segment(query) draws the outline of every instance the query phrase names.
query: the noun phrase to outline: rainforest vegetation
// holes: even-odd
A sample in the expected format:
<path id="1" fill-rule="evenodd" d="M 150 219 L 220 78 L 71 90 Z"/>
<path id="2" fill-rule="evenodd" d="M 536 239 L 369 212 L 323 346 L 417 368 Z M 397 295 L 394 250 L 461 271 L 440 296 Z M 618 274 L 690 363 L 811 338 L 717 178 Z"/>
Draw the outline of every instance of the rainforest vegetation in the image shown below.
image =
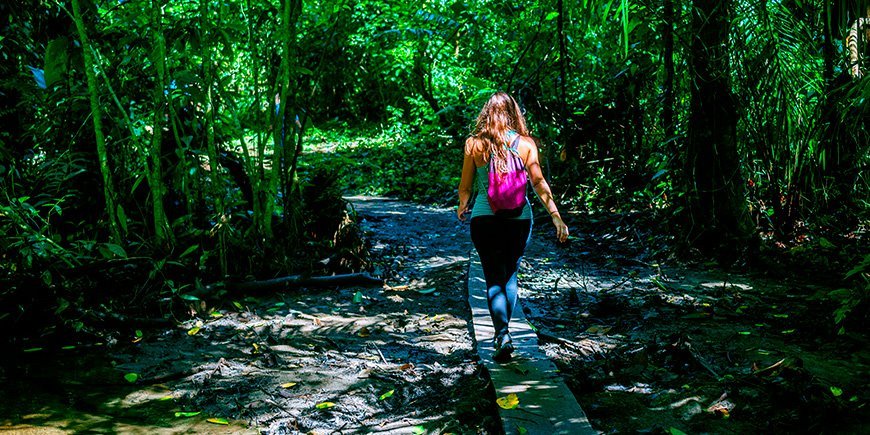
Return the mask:
<path id="1" fill-rule="evenodd" d="M 607 256 L 601 245 L 581 240 L 621 241 L 632 247 L 630 260 L 656 269 L 689 267 L 807 283 L 804 305 L 774 305 L 757 285 L 734 310 L 813 319 L 797 329 L 808 341 L 838 344 L 830 357 L 847 359 L 854 349 L 864 349 L 853 371 L 866 375 L 854 384 L 801 382 L 782 374 L 783 383 L 795 387 L 824 420 L 867 413 L 867 327 L 870 297 L 870 51 L 870 3 L 854 0 L 544 0 L 540 1 L 232 0 L 7 0 L 0 4 L 0 344 L 9 360 L 4 377 L 69 345 L 85 349 L 76 358 L 89 362 L 96 342 L 128 346 L 157 330 L 183 324 L 187 333 L 220 316 L 258 303 L 244 298 L 275 298 L 276 286 L 288 292 L 316 292 L 321 301 L 344 288 L 386 281 L 387 287 L 413 285 L 393 258 L 402 250 L 378 249 L 352 198 L 367 195 L 390 197 L 428 207 L 455 208 L 464 143 L 484 102 L 496 91 L 508 91 L 519 101 L 540 148 L 546 175 L 575 235 L 560 258 L 571 268 L 576 255 Z M 570 371 L 571 388 L 603 391 L 603 381 L 582 371 Z M 645 429 L 621 425 L 592 411 L 592 426 L 609 432 Z M 489 424 L 484 421 L 450 428 L 459 432 Z M 662 280 L 652 280 L 661 291 L 679 293 Z M 18 424 L 15 416 L 0 415 L 0 424 Z M 286 287 L 269 279 L 290 279 Z M 764 396 L 770 387 L 755 385 Z"/>

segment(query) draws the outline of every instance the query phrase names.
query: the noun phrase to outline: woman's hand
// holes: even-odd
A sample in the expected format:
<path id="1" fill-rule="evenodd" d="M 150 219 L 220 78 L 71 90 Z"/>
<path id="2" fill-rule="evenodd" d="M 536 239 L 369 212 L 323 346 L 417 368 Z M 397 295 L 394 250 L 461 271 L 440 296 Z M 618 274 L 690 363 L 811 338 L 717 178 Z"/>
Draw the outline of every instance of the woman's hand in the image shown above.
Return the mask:
<path id="1" fill-rule="evenodd" d="M 568 228 L 557 212 L 552 216 L 552 220 L 555 227 L 556 228 L 557 238 L 559 242 L 564 242 L 568 239 L 569 232 Z"/>
<path id="2" fill-rule="evenodd" d="M 459 221 L 464 222 L 466 221 L 467 215 L 470 211 L 468 208 L 468 204 L 467 203 L 463 204 L 461 202 L 459 206 L 457 209 L 457 217 Z"/>

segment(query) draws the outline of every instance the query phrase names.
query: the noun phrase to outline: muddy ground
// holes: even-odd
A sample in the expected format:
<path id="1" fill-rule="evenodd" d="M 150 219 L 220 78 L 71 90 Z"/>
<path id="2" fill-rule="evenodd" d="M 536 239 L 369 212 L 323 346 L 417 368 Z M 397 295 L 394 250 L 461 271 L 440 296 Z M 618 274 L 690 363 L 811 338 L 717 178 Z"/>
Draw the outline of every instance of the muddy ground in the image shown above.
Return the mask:
<path id="1" fill-rule="evenodd" d="M 63 349 L 47 348 L 17 355 L 0 373 L 0 430 L 36 433 L 365 433 L 499 433 L 500 428 L 488 375 L 478 367 L 466 300 L 468 226 L 457 222 L 452 211 L 386 199 L 350 198 L 371 246 L 375 273 L 387 279 L 387 288 L 302 289 L 261 298 L 232 299 L 199 311 L 199 317 L 169 329 L 132 328 L 102 344 Z M 864 333 L 837 334 L 825 303 L 814 297 L 828 289 L 788 279 L 772 279 L 649 257 L 656 239 L 624 221 L 626 216 L 573 214 L 567 219 L 574 235 L 566 245 L 555 245 L 550 224 L 538 222 L 521 271 L 521 296 L 527 316 L 596 429 L 606 433 L 769 433 L 773 432 L 860 433 L 870 426 L 867 409 L 870 350 Z"/>
<path id="2" fill-rule="evenodd" d="M 626 224 L 632 216 L 575 214 L 568 219 L 577 237 L 567 246 L 555 246 L 548 227 L 540 225 L 525 260 L 522 296 L 528 318 L 538 327 L 548 355 L 554 360 L 596 429 L 609 433 L 867 433 L 870 423 L 867 406 L 870 390 L 870 349 L 865 331 L 851 331 L 839 336 L 831 315 L 836 307 L 821 296 L 833 289 L 797 279 L 769 278 L 763 273 L 747 274 L 739 264 L 729 273 L 708 264 L 686 265 L 672 259 L 650 259 L 649 252 L 659 251 L 651 226 Z"/>
<path id="3" fill-rule="evenodd" d="M 336 289 L 302 289 L 268 297 L 228 300 L 216 307 L 198 308 L 199 317 L 167 330 L 144 329 L 116 336 L 109 343 L 66 349 L 48 348 L 17 355 L 16 363 L 4 367 L 0 384 L 0 430 L 40 433 L 266 433 L 270 434 L 385 433 L 498 433 L 500 427 L 487 374 L 478 367 L 466 295 L 468 238 L 449 210 L 428 208 L 395 201 L 354 198 L 353 202 L 370 244 L 377 274 L 388 277 L 388 288 L 347 287 Z M 136 376 L 131 384 L 124 376 Z"/>

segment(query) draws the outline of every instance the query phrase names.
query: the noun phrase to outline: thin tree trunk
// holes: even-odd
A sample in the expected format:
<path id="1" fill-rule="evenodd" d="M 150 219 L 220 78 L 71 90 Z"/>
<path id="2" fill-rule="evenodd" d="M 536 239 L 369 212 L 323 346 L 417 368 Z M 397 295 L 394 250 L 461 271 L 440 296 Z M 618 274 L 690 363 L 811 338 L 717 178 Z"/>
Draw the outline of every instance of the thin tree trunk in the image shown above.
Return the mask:
<path id="1" fill-rule="evenodd" d="M 561 118 L 560 122 L 564 123 L 566 119 L 565 114 L 565 108 L 567 104 L 567 64 L 568 60 L 567 51 L 565 40 L 564 23 L 564 9 L 563 0 L 557 0 L 557 10 L 558 14 L 557 21 L 557 34 L 559 45 L 559 56 L 560 80 L 559 89 L 560 107 L 559 111 Z"/>
<path id="2" fill-rule="evenodd" d="M 102 122 L 102 111 L 99 100 L 96 75 L 94 69 L 95 61 L 92 52 L 86 29 L 81 13 L 80 5 L 78 0 L 72 0 L 73 14 L 82 47 L 83 57 L 88 86 L 94 131 L 100 170 L 103 181 L 103 187 L 108 218 L 113 241 L 120 245 L 126 232 L 126 216 L 121 205 L 117 203 L 117 196 L 109 165 L 106 144 Z"/>
<path id="3" fill-rule="evenodd" d="M 753 239 L 754 231 L 745 205 L 745 189 L 738 150 L 736 132 L 737 114 L 729 82 L 729 66 L 727 45 L 731 19 L 730 11 L 731 1 L 694 0 L 693 29 L 694 38 L 691 50 L 690 64 L 694 83 L 691 87 L 691 105 L 688 132 L 687 171 L 691 185 L 689 189 L 691 215 L 694 221 L 690 235 L 695 246 L 708 254 L 717 253 L 728 263 L 745 250 Z"/>
<path id="4" fill-rule="evenodd" d="M 295 6 L 295 0 L 284 0 L 280 22 L 281 26 L 279 34 L 281 38 L 282 44 L 279 84 L 280 94 L 279 100 L 280 104 L 276 120 L 276 124 L 273 128 L 273 148 L 271 173 L 269 177 L 269 187 L 264 208 L 266 213 L 264 222 L 262 222 L 264 235 L 271 236 L 272 232 L 271 221 L 271 214 L 275 207 L 283 163 L 286 129 L 286 124 L 285 120 L 287 111 L 290 82 L 290 70 L 291 42 L 293 38 L 291 21 Z"/>
<path id="5" fill-rule="evenodd" d="M 674 61 L 674 37 L 673 33 L 674 13 L 674 0 L 664 0 L 662 31 L 663 49 L 663 62 L 665 76 L 663 87 L 663 99 L 662 124 L 665 140 L 670 140 L 675 136 L 674 115 L 675 110 L 674 85 L 675 74 Z"/>
<path id="6" fill-rule="evenodd" d="M 155 233 L 158 244 L 162 246 L 173 243 L 173 235 L 164 208 L 165 188 L 163 182 L 162 167 L 162 133 L 164 122 L 166 99 L 164 94 L 166 85 L 165 74 L 165 43 L 163 38 L 162 21 L 162 13 L 160 0 L 151 0 L 151 15 L 153 38 L 152 62 L 155 66 L 156 72 L 154 95 L 154 101 L 155 107 L 154 111 L 152 141 L 151 149 L 149 154 L 150 168 L 145 168 L 148 172 L 147 178 L 152 195 L 153 217 Z"/>
<path id="7" fill-rule="evenodd" d="M 215 226 L 217 230 L 220 270 L 225 276 L 227 269 L 224 241 L 224 232 L 222 228 L 222 222 L 224 218 L 224 211 L 223 198 L 224 192 L 220 168 L 219 155 L 215 139 L 215 119 L 214 78 L 213 67 L 214 61 L 209 39 L 212 35 L 212 27 L 209 18 L 208 0 L 200 0 L 201 39 L 202 45 L 203 86 L 205 87 L 206 100 L 204 117 L 205 121 L 206 145 L 209 162 L 211 186 L 210 190 L 213 196 Z"/>

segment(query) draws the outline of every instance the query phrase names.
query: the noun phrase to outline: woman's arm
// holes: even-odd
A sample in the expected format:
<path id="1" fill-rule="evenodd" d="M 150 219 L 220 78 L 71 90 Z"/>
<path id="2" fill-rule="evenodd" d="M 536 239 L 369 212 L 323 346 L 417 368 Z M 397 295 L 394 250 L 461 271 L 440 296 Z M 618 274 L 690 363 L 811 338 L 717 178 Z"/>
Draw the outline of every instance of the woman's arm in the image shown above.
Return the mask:
<path id="1" fill-rule="evenodd" d="M 466 151 L 464 155 L 462 171 L 460 184 L 458 189 L 459 195 L 459 206 L 457 210 L 457 216 L 459 220 L 464 222 L 468 211 L 468 206 L 472 192 L 472 184 L 474 176 L 475 166 L 473 157 Z"/>
<path id="2" fill-rule="evenodd" d="M 569 234 L 568 228 L 562 219 L 548 183 L 544 178 L 539 160 L 538 151 L 534 141 L 530 138 L 523 137 L 521 141 L 528 149 L 525 161 L 526 167 L 529 173 L 531 183 L 541 202 L 550 215 L 557 232 L 557 238 L 560 242 L 564 242 L 567 238 Z"/>

